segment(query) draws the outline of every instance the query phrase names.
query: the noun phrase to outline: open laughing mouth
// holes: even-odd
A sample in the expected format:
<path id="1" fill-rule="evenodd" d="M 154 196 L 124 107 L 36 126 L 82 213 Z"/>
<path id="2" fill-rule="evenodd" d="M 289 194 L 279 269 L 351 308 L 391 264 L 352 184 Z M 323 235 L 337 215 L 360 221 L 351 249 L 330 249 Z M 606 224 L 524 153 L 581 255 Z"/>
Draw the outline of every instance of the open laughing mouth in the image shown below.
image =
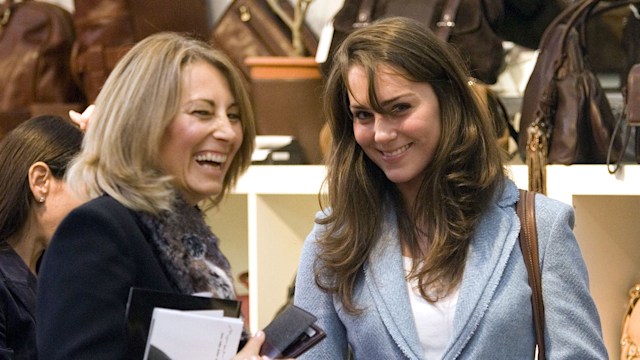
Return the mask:
<path id="1" fill-rule="evenodd" d="M 227 155 L 218 154 L 214 153 L 205 153 L 194 156 L 199 165 L 215 167 L 220 167 L 224 164 L 227 159 Z"/>

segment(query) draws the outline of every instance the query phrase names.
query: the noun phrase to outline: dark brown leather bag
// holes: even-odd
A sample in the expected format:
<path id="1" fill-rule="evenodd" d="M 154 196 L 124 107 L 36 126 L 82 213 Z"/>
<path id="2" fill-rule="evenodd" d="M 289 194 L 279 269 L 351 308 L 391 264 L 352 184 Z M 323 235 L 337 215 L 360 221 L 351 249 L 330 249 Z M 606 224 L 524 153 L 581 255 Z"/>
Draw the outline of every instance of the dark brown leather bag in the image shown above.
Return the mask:
<path id="1" fill-rule="evenodd" d="M 640 62 L 631 68 L 627 82 L 627 97 L 626 101 L 627 121 L 627 126 L 635 128 L 635 148 L 636 162 L 640 164 Z"/>
<path id="2" fill-rule="evenodd" d="M 83 101 L 81 93 L 74 83 L 70 72 L 69 57 L 74 37 L 74 31 L 70 13 L 57 5 L 38 1 L 25 1 L 15 4 L 13 0 L 6 0 L 0 6 L 0 137 L 28 118 L 45 112 L 58 114 L 62 108 L 65 113 L 71 108 L 78 108 L 77 103 Z"/>
<path id="3" fill-rule="evenodd" d="M 331 64 L 331 57 L 334 51 L 347 35 L 356 29 L 367 25 L 375 20 L 387 17 L 400 16 L 414 19 L 428 26 L 439 34 L 440 38 L 450 43 L 458 49 L 467 62 L 472 76 L 487 84 L 492 84 L 496 82 L 503 63 L 503 55 L 502 40 L 493 31 L 492 26 L 500 22 L 504 14 L 503 0 L 441 0 L 435 1 L 413 0 L 346 0 L 343 6 L 334 17 L 333 22 L 334 31 L 327 60 L 322 66 L 323 73 L 327 74 Z"/>
<path id="4" fill-rule="evenodd" d="M 73 45 L 72 62 L 73 74 L 83 90 L 89 103 L 93 102 L 107 77 L 118 61 L 136 42 L 154 33 L 162 31 L 172 31 L 188 33 L 203 40 L 208 40 L 210 29 L 208 24 L 206 0 L 74 0 L 75 10 L 73 17 L 76 31 L 76 39 Z"/>
<path id="5" fill-rule="evenodd" d="M 621 149 L 620 138 L 614 136 L 615 119 L 609 103 L 598 79 L 589 66 L 584 40 L 586 23 L 592 15 L 640 1 L 636 0 L 602 1 L 598 0 L 585 0 L 573 4 L 563 11 L 548 27 L 541 42 L 539 55 L 523 96 L 519 138 L 519 151 L 529 167 L 529 189 L 546 193 L 545 164 L 605 163 L 609 144 L 612 143 L 612 155 L 617 157 Z"/>
<path id="6" fill-rule="evenodd" d="M 613 174 L 617 172 L 622 162 L 622 153 L 627 147 L 633 132 L 635 132 L 635 154 L 636 162 L 640 164 L 640 63 L 631 66 L 623 92 L 625 99 L 625 103 L 623 111 L 618 120 L 613 134 L 616 134 L 621 131 L 623 123 L 627 122 L 622 137 L 623 144 L 621 153 L 617 159 L 612 156 L 612 150 L 613 144 L 610 144 L 609 151 L 607 155 L 607 166 L 609 173 Z"/>
<path id="7" fill-rule="evenodd" d="M 271 9 L 266 0 L 234 0 L 222 15 L 214 26 L 211 36 L 211 41 L 214 46 L 224 51 L 242 71 L 248 83 L 250 78 L 249 69 L 244 62 L 247 57 L 262 56 L 292 56 L 296 55 L 292 42 L 292 37 L 290 29 Z M 317 37 L 306 24 L 303 24 L 302 33 L 302 39 L 308 56 L 314 56 L 318 45 Z M 284 11 L 291 15 L 294 10 L 288 0 L 278 0 Z"/>

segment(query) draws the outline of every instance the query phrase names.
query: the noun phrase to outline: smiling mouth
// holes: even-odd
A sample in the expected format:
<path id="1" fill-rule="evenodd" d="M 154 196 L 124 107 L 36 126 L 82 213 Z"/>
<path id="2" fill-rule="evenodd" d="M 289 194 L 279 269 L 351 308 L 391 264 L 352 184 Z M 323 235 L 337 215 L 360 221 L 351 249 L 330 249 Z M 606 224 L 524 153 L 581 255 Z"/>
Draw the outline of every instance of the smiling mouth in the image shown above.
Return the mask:
<path id="1" fill-rule="evenodd" d="M 217 154 L 213 153 L 205 153 L 207 154 L 202 154 L 195 156 L 195 159 L 199 164 L 204 165 L 210 166 L 221 167 L 227 159 L 226 155 Z"/>
<path id="2" fill-rule="evenodd" d="M 407 145 L 401 147 L 390 152 L 381 151 L 382 155 L 386 157 L 395 156 L 396 156 L 404 152 L 410 148 L 411 146 L 411 144 L 407 144 Z"/>

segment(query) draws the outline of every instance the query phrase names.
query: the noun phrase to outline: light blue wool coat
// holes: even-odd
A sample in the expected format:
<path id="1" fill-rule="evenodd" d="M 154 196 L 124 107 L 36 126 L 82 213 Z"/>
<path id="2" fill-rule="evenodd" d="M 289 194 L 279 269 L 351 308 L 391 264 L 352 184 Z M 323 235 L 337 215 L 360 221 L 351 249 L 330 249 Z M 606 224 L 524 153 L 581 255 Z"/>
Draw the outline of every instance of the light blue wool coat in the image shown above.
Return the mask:
<path id="1" fill-rule="evenodd" d="M 442 359 L 533 359 L 535 339 L 527 272 L 518 242 L 520 223 L 515 211 L 515 205 L 519 195 L 514 183 L 507 180 L 503 191 L 489 207 L 479 222 L 470 245 L 454 317 L 453 336 Z M 381 232 L 374 252 L 357 278 L 353 292 L 355 304 L 364 311 L 357 316 L 347 314 L 336 296 L 326 294 L 316 287 L 313 276 L 313 267 L 317 252 L 316 237 L 324 228 L 316 224 L 304 245 L 296 282 L 295 304 L 318 316 L 318 325 L 327 332 L 327 338 L 298 359 L 346 359 L 350 344 L 356 359 L 424 359 L 413 317 L 404 276 L 403 264 L 394 213 L 390 211 L 385 214 Z M 607 359 L 607 353 L 603 343 L 600 320 L 595 305 L 589 292 L 587 270 L 573 232 L 574 212 L 570 206 L 544 196 L 536 195 L 536 212 L 546 325 L 545 336 L 547 359 Z"/>

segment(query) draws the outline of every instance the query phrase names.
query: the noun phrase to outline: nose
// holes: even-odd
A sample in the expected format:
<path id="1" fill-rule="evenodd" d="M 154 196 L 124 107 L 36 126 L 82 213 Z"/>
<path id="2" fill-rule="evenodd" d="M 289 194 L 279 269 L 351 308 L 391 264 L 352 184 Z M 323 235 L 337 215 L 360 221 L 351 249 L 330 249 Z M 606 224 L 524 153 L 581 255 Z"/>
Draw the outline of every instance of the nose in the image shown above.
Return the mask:
<path id="1" fill-rule="evenodd" d="M 235 136 L 235 132 L 233 130 L 231 122 L 225 113 L 224 115 L 217 116 L 217 118 L 214 122 L 214 128 L 212 134 L 214 138 L 222 140 L 229 141 L 233 140 Z"/>
<path id="2" fill-rule="evenodd" d="M 387 142 L 393 140 L 397 137 L 397 132 L 395 126 L 395 124 L 384 116 L 379 114 L 377 114 L 375 118 L 374 127 L 374 141 L 382 143 Z"/>

